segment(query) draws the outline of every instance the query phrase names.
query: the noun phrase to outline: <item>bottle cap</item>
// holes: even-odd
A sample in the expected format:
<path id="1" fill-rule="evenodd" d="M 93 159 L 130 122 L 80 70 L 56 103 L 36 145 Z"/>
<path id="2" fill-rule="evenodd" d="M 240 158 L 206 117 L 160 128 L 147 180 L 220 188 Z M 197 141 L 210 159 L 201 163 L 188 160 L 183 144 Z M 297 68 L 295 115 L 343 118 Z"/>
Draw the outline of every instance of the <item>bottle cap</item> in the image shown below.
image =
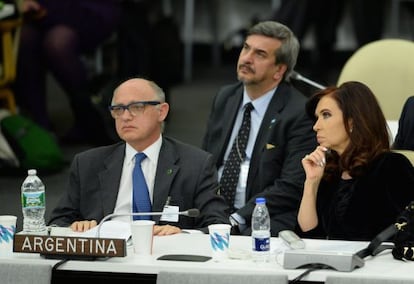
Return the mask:
<path id="1" fill-rule="evenodd" d="M 266 199 L 263 197 L 257 197 L 256 200 L 256 204 L 265 204 L 266 203 Z"/>
<path id="2" fill-rule="evenodd" d="M 28 171 L 28 175 L 36 175 L 37 173 L 36 169 L 29 169 Z"/>

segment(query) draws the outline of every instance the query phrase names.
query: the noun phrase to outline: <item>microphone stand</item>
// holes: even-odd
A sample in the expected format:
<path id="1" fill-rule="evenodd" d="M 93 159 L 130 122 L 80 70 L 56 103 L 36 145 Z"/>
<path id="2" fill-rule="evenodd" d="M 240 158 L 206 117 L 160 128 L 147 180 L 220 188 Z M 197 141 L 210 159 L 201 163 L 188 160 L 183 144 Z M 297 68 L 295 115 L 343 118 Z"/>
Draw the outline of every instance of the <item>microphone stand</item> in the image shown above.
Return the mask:
<path id="1" fill-rule="evenodd" d="M 166 215 L 182 215 L 190 217 L 197 217 L 200 213 L 198 209 L 195 208 L 184 211 L 176 212 L 170 212 L 166 213 L 162 212 L 145 212 L 125 213 L 114 213 L 107 215 L 102 219 L 98 225 L 96 233 L 96 237 L 99 238 L 100 236 L 100 231 L 102 226 L 104 222 L 113 217 L 134 216 L 157 216 L 165 214 Z"/>
<path id="2" fill-rule="evenodd" d="M 165 212 L 147 212 L 125 213 L 113 213 L 106 216 L 102 219 L 97 227 L 97 233 L 96 231 L 97 238 L 99 238 L 100 232 L 101 227 L 104 222 L 113 217 L 130 216 L 156 216 L 165 214 L 168 215 L 182 215 L 190 217 L 196 217 L 201 213 L 197 208 L 193 208 L 185 211 L 163 213 Z M 175 254 L 163 255 L 156 259 L 162 260 L 185 261 L 192 261 L 203 262 L 212 258 L 208 256 L 196 255 Z"/>
<path id="3" fill-rule="evenodd" d="M 292 71 L 290 77 L 292 79 L 304 82 L 318 89 L 322 90 L 326 88 L 326 87 L 318 83 L 307 78 L 303 76 L 297 72 L 296 71 Z"/>

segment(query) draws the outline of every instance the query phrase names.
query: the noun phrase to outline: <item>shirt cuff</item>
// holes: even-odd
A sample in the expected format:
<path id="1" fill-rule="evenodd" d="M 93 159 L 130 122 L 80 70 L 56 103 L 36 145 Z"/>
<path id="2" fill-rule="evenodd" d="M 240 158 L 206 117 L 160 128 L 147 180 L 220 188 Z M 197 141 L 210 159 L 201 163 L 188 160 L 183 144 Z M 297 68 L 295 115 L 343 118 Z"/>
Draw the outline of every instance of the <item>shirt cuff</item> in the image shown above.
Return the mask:
<path id="1" fill-rule="evenodd" d="M 240 232 L 242 232 L 247 228 L 245 219 L 243 217 L 236 213 L 232 213 L 234 214 L 230 215 L 230 221 L 233 226 L 234 226 L 234 222 L 231 221 L 234 220 L 239 229 Z"/>
<path id="2" fill-rule="evenodd" d="M 246 222 L 244 218 L 238 214 L 236 213 L 232 213 L 230 217 L 234 219 L 239 225 L 241 224 L 245 225 L 243 224 L 246 224 Z"/>

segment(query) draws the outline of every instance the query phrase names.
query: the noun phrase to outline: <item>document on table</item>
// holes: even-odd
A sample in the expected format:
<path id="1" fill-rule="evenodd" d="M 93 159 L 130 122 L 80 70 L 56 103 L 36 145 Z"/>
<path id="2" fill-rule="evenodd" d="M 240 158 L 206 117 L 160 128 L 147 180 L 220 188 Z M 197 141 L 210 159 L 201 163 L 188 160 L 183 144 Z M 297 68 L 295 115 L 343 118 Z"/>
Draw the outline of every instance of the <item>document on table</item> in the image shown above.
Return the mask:
<path id="1" fill-rule="evenodd" d="M 99 238 L 105 238 L 124 239 L 128 241 L 131 236 L 131 226 L 129 222 L 111 220 L 103 223 L 100 228 L 99 234 Z M 98 226 L 84 232 L 75 232 L 69 227 L 49 227 L 51 236 L 81 237 L 94 238 L 98 238 Z M 205 234 L 199 230 L 189 230 L 182 230 L 182 233 L 197 234 Z"/>
<path id="2" fill-rule="evenodd" d="M 100 228 L 99 235 L 100 238 L 108 238 L 123 239 L 128 240 L 131 235 L 131 230 L 130 223 L 126 222 L 109 220 L 103 223 Z M 81 237 L 94 238 L 98 238 L 98 226 L 84 232 L 76 232 L 72 231 L 70 227 L 50 227 L 50 235 L 53 236 Z"/>

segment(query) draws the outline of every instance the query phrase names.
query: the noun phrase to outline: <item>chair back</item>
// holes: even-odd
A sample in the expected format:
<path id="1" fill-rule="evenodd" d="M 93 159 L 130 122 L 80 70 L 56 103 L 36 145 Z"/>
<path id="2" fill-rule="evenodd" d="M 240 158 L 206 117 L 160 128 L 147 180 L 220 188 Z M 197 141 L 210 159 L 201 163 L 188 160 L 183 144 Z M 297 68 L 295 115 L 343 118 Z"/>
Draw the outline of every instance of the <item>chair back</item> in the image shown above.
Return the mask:
<path id="1" fill-rule="evenodd" d="M 344 82 L 349 81 L 359 81 L 367 85 L 373 92 L 376 96 L 387 120 L 388 121 L 398 121 L 403 106 L 408 97 L 414 95 L 414 62 L 412 61 L 414 57 L 414 42 L 408 40 L 398 39 L 383 39 L 366 44 L 358 49 L 347 61 L 342 69 L 337 82 L 338 86 Z"/>
<path id="2" fill-rule="evenodd" d="M 17 55 L 20 33 L 22 22 L 21 17 L 16 19 L 8 19 L 0 21 L 0 38 L 1 42 L 0 65 L 0 101 L 5 101 L 6 106 L 13 115 L 17 113 L 15 100 L 13 92 L 11 87 L 15 80 L 16 74 Z"/>
<path id="3" fill-rule="evenodd" d="M 412 150 L 393 150 L 393 151 L 404 155 L 404 157 L 405 155 L 414 167 L 414 151 Z"/>

